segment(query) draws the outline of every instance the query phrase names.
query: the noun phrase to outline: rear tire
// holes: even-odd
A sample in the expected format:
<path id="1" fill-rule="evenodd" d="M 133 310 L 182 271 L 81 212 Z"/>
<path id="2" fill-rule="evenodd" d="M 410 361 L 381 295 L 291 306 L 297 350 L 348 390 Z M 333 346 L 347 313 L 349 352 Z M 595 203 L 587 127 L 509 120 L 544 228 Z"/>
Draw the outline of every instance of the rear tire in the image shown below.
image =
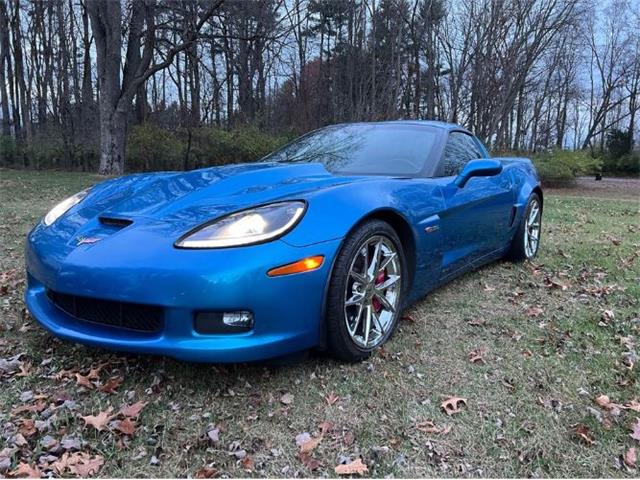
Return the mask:
<path id="1" fill-rule="evenodd" d="M 507 256 L 510 260 L 518 262 L 534 259 L 537 254 L 539 249 L 541 233 L 542 213 L 542 204 L 539 195 L 533 192 L 529 198 L 519 225 L 517 230 L 514 236 L 510 250 Z"/>
<path id="2" fill-rule="evenodd" d="M 394 331 L 402 311 L 406 288 L 408 284 L 406 261 L 400 240 L 394 229 L 388 223 L 378 220 L 371 220 L 361 225 L 348 236 L 337 256 L 330 281 L 326 307 L 327 337 L 327 352 L 338 359 L 350 362 L 360 361 L 369 357 L 372 351 L 386 342 Z"/>

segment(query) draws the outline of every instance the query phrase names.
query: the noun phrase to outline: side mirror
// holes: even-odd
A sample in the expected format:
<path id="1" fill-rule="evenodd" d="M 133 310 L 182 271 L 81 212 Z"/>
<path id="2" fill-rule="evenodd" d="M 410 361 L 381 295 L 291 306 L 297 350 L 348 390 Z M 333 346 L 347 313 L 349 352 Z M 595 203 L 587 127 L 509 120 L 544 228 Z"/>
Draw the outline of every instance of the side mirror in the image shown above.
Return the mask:
<path id="1" fill-rule="evenodd" d="M 455 178 L 454 183 L 458 188 L 463 188 L 472 177 L 481 176 L 495 176 L 502 172 L 503 168 L 502 164 L 500 161 L 493 159 L 479 159 L 475 160 L 472 160 L 467 163 L 460 174 Z"/>

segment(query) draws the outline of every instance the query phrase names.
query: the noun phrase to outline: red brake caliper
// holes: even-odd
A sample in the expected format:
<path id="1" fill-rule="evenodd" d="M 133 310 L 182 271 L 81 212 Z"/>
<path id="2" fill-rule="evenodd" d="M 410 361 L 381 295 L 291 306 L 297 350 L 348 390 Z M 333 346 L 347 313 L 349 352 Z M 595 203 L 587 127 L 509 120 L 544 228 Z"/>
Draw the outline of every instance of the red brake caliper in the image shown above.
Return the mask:
<path id="1" fill-rule="evenodd" d="M 382 284 L 385 280 L 386 274 L 386 270 L 378 273 L 375 279 L 375 283 L 377 287 L 378 286 Z M 372 299 L 372 304 L 376 313 L 380 312 L 382 308 L 381 302 L 379 300 L 375 295 Z"/>

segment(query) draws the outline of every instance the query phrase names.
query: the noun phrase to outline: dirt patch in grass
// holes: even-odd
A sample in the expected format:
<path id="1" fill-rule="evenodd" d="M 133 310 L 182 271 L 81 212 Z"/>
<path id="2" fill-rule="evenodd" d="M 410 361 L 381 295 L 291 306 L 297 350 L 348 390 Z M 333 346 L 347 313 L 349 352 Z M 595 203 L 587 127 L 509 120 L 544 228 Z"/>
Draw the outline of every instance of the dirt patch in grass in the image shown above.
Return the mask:
<path id="1" fill-rule="evenodd" d="M 640 201 L 640 178 L 605 177 L 598 181 L 593 177 L 580 177 L 576 179 L 575 185 L 564 188 L 550 188 L 544 190 L 553 195 L 576 196 L 625 199 Z"/>
<path id="2" fill-rule="evenodd" d="M 639 472 L 624 462 L 625 453 L 640 443 L 629 435 L 638 417 L 638 340 L 640 336 L 640 217 L 637 204 L 630 195 L 581 198 L 546 191 L 541 255 L 535 263 L 517 264 L 499 262 L 460 278 L 411 307 L 392 341 L 366 363 L 345 365 L 318 356 L 289 367 L 274 368 L 263 365 L 197 365 L 144 356 L 124 356 L 59 341 L 40 329 L 24 310 L 23 242 L 28 229 L 58 200 L 95 182 L 93 175 L 2 171 L 0 177 L 0 428 L 2 435 L 1 472 L 32 468 L 67 476 L 80 472 L 101 476 L 336 476 L 335 465 L 362 460 L 371 476 L 474 476 L 637 477 Z M 440 405 L 454 395 L 466 399 L 459 412 L 449 416 Z M 609 403 L 595 403 L 600 394 L 609 396 Z"/>

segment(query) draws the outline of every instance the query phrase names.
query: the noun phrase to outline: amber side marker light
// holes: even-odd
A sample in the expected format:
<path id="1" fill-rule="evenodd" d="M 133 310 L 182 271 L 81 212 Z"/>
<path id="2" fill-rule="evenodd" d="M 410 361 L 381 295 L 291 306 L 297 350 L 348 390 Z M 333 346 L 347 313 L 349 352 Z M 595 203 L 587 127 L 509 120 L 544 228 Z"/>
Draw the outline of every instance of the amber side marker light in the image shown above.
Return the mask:
<path id="1" fill-rule="evenodd" d="M 321 266 L 324 260 L 324 256 L 320 255 L 305 258 L 289 264 L 274 268 L 268 271 L 267 275 L 271 277 L 299 273 L 316 270 Z"/>

